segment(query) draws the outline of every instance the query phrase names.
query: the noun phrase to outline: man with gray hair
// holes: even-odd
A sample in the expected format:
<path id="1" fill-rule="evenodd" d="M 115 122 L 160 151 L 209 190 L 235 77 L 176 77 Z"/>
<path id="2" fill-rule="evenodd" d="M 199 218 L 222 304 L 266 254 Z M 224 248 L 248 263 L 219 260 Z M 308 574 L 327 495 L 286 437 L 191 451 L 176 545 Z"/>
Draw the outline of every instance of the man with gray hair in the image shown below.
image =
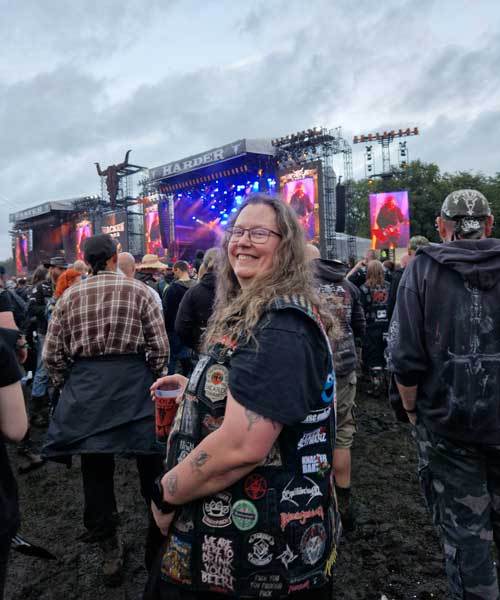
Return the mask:
<path id="1" fill-rule="evenodd" d="M 443 541 L 447 575 L 452 599 L 496 600 L 500 598 L 496 571 L 491 552 L 492 540 L 500 550 L 500 240 L 486 239 L 492 232 L 493 218 L 487 199 L 477 190 L 454 191 L 446 197 L 436 223 L 443 244 L 422 247 L 403 275 L 389 332 L 390 369 L 394 372 L 403 407 L 415 429 L 419 459 L 419 474 L 424 497 Z"/>

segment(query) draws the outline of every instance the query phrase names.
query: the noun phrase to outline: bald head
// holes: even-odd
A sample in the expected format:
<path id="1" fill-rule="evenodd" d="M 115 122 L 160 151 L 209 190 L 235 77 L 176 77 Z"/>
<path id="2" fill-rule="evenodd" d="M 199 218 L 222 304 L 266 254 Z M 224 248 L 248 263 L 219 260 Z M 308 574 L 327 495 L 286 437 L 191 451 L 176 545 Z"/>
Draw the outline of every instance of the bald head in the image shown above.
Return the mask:
<path id="1" fill-rule="evenodd" d="M 88 265 L 82 260 L 76 260 L 73 264 L 72 268 L 82 274 L 87 274 L 89 271 Z"/>
<path id="2" fill-rule="evenodd" d="M 320 259 L 321 257 L 319 249 L 314 245 L 312 244 L 307 244 L 306 247 L 306 259 L 308 262 L 316 259 Z"/>
<path id="3" fill-rule="evenodd" d="M 127 252 L 123 252 L 118 255 L 118 266 L 125 276 L 129 278 L 134 278 L 135 273 L 136 269 L 136 264 L 133 255 Z"/>

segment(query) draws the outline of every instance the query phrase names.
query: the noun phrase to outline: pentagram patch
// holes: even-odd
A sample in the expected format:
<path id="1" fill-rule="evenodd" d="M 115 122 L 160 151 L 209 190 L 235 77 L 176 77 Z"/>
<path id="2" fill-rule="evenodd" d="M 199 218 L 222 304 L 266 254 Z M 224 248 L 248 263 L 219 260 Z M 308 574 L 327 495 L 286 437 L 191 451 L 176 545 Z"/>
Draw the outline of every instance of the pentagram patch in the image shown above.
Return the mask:
<path id="1" fill-rule="evenodd" d="M 256 474 L 250 474 L 246 479 L 244 483 L 244 490 L 246 494 L 250 499 L 255 501 L 263 498 L 267 492 L 268 486 L 266 479 L 262 475 Z"/>

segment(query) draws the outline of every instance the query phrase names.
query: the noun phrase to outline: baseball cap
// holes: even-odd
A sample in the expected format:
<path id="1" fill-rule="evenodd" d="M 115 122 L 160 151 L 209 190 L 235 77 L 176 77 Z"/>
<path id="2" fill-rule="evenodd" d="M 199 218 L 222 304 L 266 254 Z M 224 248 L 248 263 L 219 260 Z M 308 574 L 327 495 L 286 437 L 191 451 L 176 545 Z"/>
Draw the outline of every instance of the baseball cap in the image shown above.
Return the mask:
<path id="1" fill-rule="evenodd" d="M 85 261 L 92 265 L 104 260 L 107 260 L 116 254 L 117 250 L 117 245 L 114 239 L 109 234 L 100 234 L 86 239 L 83 248 Z"/>
<path id="2" fill-rule="evenodd" d="M 56 256 L 51 258 L 47 261 L 43 263 L 44 268 L 57 267 L 63 269 L 67 269 L 68 265 L 65 260 L 64 257 L 60 256 Z"/>
<path id="3" fill-rule="evenodd" d="M 485 218 L 491 214 L 491 210 L 488 202 L 485 196 L 479 191 L 471 189 L 465 189 L 452 192 L 446 197 L 441 208 L 441 216 L 446 219 L 451 220 L 456 220 L 464 218 L 478 219 Z"/>

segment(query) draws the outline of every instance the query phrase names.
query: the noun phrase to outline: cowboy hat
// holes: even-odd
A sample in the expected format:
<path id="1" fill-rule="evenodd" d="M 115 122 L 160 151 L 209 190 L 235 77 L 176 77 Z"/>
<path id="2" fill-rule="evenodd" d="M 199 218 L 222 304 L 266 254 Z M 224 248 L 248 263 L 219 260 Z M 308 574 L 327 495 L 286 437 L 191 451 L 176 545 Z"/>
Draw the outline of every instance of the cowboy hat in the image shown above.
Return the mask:
<path id="1" fill-rule="evenodd" d="M 144 255 L 141 263 L 137 267 L 138 270 L 145 269 L 157 270 L 160 269 L 165 269 L 167 268 L 165 264 L 161 262 L 157 256 L 153 254 Z"/>

